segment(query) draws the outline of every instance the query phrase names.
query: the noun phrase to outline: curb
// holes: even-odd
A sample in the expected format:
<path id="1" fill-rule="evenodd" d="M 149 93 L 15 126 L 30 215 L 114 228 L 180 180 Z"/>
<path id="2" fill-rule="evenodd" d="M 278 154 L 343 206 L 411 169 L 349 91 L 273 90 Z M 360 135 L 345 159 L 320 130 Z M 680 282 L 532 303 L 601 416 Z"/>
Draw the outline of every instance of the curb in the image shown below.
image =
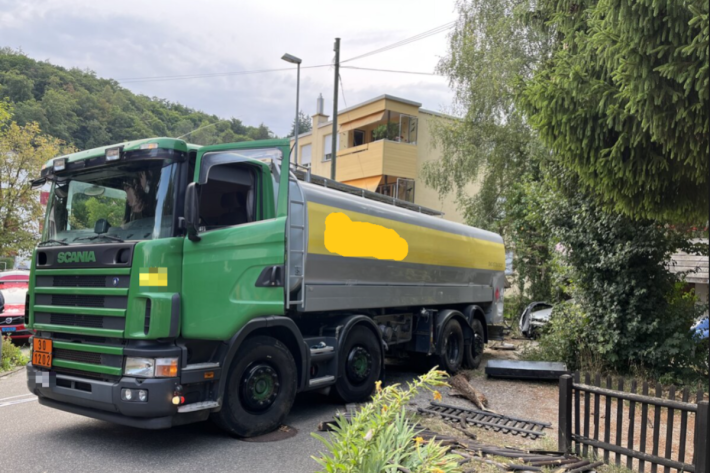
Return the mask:
<path id="1" fill-rule="evenodd" d="M 15 373 L 25 368 L 24 364 L 23 366 L 17 367 L 16 369 L 9 371 L 1 373 L 0 374 L 0 378 L 3 378 Z"/>

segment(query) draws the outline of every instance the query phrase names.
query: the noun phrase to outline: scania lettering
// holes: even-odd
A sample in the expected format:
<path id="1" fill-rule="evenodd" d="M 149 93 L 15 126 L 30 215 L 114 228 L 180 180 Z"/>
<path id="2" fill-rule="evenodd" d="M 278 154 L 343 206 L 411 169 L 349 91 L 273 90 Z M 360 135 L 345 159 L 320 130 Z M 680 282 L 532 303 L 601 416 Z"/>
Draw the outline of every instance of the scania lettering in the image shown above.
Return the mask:
<path id="1" fill-rule="evenodd" d="M 96 262 L 94 251 L 84 251 L 82 252 L 62 252 L 58 253 L 57 258 L 57 263 L 84 262 Z"/>
<path id="2" fill-rule="evenodd" d="M 177 139 L 154 138 L 83 151 L 48 161 L 33 185 L 50 187 L 42 238 L 33 255 L 28 303 L 30 328 L 34 331 L 27 383 L 42 405 L 124 425 L 156 429 L 211 419 L 230 434 L 246 437 L 267 433 L 282 424 L 299 391 L 326 390 L 346 403 L 366 401 L 384 373 L 384 358 L 411 358 L 424 369 L 436 364 L 453 373 L 463 366 L 478 366 L 491 324 L 502 321 L 505 254 L 500 235 L 444 220 L 437 212 L 305 173 L 289 163 L 289 140 L 271 140 L 199 147 Z"/>

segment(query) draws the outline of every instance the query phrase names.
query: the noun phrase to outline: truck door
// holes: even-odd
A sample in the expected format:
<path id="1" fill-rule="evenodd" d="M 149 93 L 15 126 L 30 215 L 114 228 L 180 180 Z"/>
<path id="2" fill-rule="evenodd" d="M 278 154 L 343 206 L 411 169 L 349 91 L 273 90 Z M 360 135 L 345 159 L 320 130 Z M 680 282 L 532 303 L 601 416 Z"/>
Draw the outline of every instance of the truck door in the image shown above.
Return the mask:
<path id="1" fill-rule="evenodd" d="M 195 193 L 199 202 L 199 222 L 197 235 L 184 240 L 182 316 L 182 335 L 186 338 L 227 340 L 254 317 L 284 314 L 283 264 L 284 259 L 286 216 L 277 211 L 274 185 L 270 170 L 271 161 L 281 159 L 284 153 L 282 147 L 254 147 L 253 142 L 227 145 L 218 145 L 201 148 L 197 156 L 194 179 Z"/>

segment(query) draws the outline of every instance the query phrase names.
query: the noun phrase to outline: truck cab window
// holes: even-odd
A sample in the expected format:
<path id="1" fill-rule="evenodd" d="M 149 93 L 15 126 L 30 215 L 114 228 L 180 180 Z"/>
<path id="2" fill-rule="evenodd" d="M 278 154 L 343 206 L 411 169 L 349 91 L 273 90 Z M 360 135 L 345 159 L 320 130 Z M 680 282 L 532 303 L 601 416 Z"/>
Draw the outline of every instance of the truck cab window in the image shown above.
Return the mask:
<path id="1" fill-rule="evenodd" d="M 200 213 L 201 225 L 208 231 L 256 221 L 256 209 L 255 188 L 256 184 L 255 173 L 251 167 L 242 163 L 231 163 L 215 166 L 210 169 L 207 183 L 201 187 L 200 204 Z"/>

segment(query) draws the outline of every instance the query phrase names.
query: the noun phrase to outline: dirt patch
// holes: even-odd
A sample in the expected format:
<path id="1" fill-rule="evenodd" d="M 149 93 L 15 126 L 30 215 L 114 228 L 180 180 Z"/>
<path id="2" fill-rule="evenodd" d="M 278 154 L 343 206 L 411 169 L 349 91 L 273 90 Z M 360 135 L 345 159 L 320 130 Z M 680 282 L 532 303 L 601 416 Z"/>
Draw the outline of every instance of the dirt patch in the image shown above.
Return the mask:
<path id="1" fill-rule="evenodd" d="M 525 448 L 556 449 L 557 440 L 558 382 L 509 380 L 489 378 L 485 375 L 485 367 L 489 359 L 517 359 L 524 346 L 531 342 L 506 339 L 505 343 L 516 344 L 516 351 L 496 350 L 490 347 L 501 342 L 494 341 L 485 349 L 483 361 L 478 369 L 465 371 L 472 385 L 488 398 L 489 408 L 499 414 L 549 423 L 553 426 L 544 430 L 546 435 L 537 440 L 533 440 L 519 435 L 505 434 L 475 427 L 471 427 L 481 441 L 502 446 L 508 445 Z M 407 365 L 388 366 L 388 383 L 404 383 L 411 379 L 412 367 Z M 443 398 L 441 402 L 456 406 L 476 409 L 469 400 L 451 396 L 447 387 L 441 390 Z M 410 404 L 409 408 L 415 412 L 418 408 L 428 407 L 433 398 L 432 392 L 424 391 L 418 394 Z M 422 418 L 423 425 L 433 422 L 444 423 L 433 419 Z M 456 432 L 456 429 L 450 429 L 447 433 Z"/>

